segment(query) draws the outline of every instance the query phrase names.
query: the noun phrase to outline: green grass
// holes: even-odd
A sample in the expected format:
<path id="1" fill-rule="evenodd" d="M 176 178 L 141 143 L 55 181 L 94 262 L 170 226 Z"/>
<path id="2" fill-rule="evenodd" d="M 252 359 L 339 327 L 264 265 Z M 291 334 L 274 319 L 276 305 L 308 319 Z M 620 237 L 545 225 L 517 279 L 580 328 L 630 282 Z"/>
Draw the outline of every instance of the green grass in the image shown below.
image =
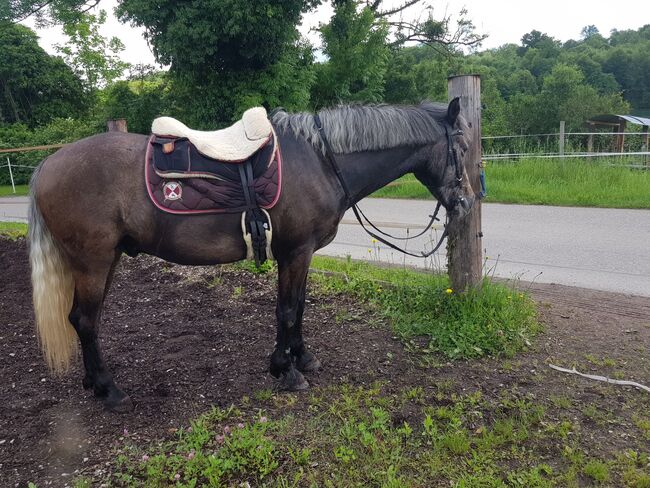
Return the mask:
<path id="1" fill-rule="evenodd" d="M 622 167 L 609 166 L 601 163 L 590 163 L 584 159 L 567 159 L 564 165 L 558 160 L 534 159 L 528 159 L 517 162 L 489 162 L 485 165 L 488 190 L 487 202 L 573 206 L 624 208 L 650 208 L 650 171 L 643 171 Z M 432 198 L 427 190 L 411 175 L 407 175 L 395 183 L 376 192 L 373 196 L 395 198 Z"/>
<path id="2" fill-rule="evenodd" d="M 409 398 L 409 391 L 376 384 L 365 388 L 346 385 L 317 389 L 308 395 L 275 394 L 259 406 L 245 396 L 238 406 L 226 409 L 214 408 L 178 430 L 173 439 L 164 442 L 138 445 L 129 443 L 119 446 L 110 467 L 110 479 L 101 480 L 108 486 L 161 486 L 194 487 L 198 486 L 337 487 L 413 487 L 452 486 L 456 487 L 533 488 L 592 486 L 619 486 L 648 487 L 648 475 L 644 473 L 648 458 L 647 453 L 631 449 L 601 456 L 592 447 L 593 439 L 574 428 L 570 436 L 563 436 L 559 421 L 541 404 L 522 398 L 518 392 L 506 390 L 498 397 L 485 398 L 477 391 L 460 394 L 437 392 L 435 398 Z"/>
<path id="3" fill-rule="evenodd" d="M 0 197 L 22 196 L 28 195 L 29 191 L 28 185 L 16 185 L 16 193 L 14 193 L 12 187 L 9 185 L 0 185 Z"/>
<path id="4" fill-rule="evenodd" d="M 27 224 L 23 223 L 15 222 L 0 222 L 0 236 L 9 238 L 13 240 L 23 237 L 27 236 Z"/>
<path id="5" fill-rule="evenodd" d="M 511 356 L 528 345 L 530 340 L 540 329 L 534 304 L 528 296 L 507 286 L 484 280 L 481 287 L 464 293 L 458 293 L 450 289 L 447 276 L 396 268 L 381 268 L 368 263 L 316 256 L 311 264 L 313 268 L 331 272 L 327 275 L 312 274 L 311 279 L 317 290 L 326 293 L 350 294 L 363 300 L 375 308 L 389 320 L 398 336 L 409 345 L 415 337 L 425 337 L 429 345 L 423 352 L 441 352 L 452 358 L 469 358 L 487 355 L 502 355 Z"/>

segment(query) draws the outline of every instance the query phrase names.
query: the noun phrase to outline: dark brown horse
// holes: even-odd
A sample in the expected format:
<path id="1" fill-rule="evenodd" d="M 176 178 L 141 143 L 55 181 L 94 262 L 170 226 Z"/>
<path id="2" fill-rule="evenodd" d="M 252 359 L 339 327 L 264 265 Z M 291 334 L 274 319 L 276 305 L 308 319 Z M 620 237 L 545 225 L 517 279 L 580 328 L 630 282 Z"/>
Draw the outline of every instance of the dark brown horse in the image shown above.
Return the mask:
<path id="1" fill-rule="evenodd" d="M 246 250 L 238 214 L 183 216 L 159 211 L 151 202 L 145 188 L 143 165 L 148 138 L 143 135 L 111 132 L 94 136 L 68 145 L 41 163 L 31 180 L 30 253 L 35 311 L 39 340 L 50 369 L 59 372 L 66 370 L 80 341 L 85 369 L 84 388 L 91 388 L 109 409 L 128 410 L 132 405 L 130 399 L 116 385 L 102 357 L 98 339 L 101 310 L 121 254 L 147 253 L 178 264 L 210 265 L 234 262 L 245 258 Z M 340 182 L 330 164 L 312 115 L 280 112 L 271 118 L 282 150 L 284 179 L 281 199 L 270 211 L 274 234 L 271 248 L 279 269 L 277 308 L 277 343 L 270 359 L 270 371 L 288 389 L 302 389 L 309 386 L 301 372 L 317 371 L 321 363 L 303 344 L 302 323 L 308 269 L 313 253 L 333 240 L 348 203 Z M 323 128 L 354 203 L 403 175 L 413 173 L 446 208 L 448 214 L 462 216 L 475 198 L 462 165 L 459 178 L 449 155 L 461 166 L 468 142 L 461 131 L 466 127 L 457 98 L 448 105 L 424 104 L 417 106 L 345 106 L 319 112 Z M 447 151 L 450 140 L 454 151 Z"/>

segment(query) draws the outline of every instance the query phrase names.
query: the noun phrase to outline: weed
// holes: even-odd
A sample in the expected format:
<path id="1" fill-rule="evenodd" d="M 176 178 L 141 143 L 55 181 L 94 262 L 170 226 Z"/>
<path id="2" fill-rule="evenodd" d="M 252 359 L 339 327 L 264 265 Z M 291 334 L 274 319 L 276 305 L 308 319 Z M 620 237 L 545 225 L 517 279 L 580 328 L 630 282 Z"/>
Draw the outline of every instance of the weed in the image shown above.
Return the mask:
<path id="1" fill-rule="evenodd" d="M 233 289 L 232 298 L 236 299 L 242 296 L 244 290 L 242 286 L 235 286 Z"/>
<path id="2" fill-rule="evenodd" d="M 600 484 L 605 482 L 609 480 L 609 470 L 607 464 L 600 461 L 594 460 L 590 461 L 584 466 L 583 471 L 584 474 Z"/>
<path id="3" fill-rule="evenodd" d="M 550 398 L 551 403 L 558 408 L 565 409 L 569 409 L 572 405 L 572 401 L 568 398 L 565 396 L 558 396 L 552 395 Z"/>

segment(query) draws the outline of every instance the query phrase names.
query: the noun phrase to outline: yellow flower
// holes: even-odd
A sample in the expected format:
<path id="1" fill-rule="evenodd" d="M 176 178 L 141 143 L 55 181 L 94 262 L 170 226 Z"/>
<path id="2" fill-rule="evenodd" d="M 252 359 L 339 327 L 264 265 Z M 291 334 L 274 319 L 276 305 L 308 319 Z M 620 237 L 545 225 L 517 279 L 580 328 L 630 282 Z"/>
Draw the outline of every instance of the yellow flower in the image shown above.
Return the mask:
<path id="1" fill-rule="evenodd" d="M 454 293 L 452 292 L 454 291 L 450 288 L 448 288 L 444 291 L 448 294 Z"/>
<path id="2" fill-rule="evenodd" d="M 372 253 L 372 249 L 368 249 L 368 252 L 371 253 Z"/>
<path id="3" fill-rule="evenodd" d="M 378 242 L 377 240 L 373 238 L 373 239 L 370 241 L 374 244 Z"/>

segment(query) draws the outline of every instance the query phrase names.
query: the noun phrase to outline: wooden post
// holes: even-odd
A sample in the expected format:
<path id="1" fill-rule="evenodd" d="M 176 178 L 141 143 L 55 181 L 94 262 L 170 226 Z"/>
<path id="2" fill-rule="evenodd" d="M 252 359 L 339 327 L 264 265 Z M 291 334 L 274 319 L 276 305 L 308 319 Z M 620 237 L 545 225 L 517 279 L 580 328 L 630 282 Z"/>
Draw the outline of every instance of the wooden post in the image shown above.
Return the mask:
<path id="1" fill-rule="evenodd" d="M 642 134 L 643 132 L 642 139 L 642 152 L 648 152 L 649 148 L 649 135 L 648 128 L 650 128 L 646 125 L 642 127 Z M 647 154 L 645 154 L 644 157 L 644 165 L 648 165 L 649 160 Z"/>
<path id="2" fill-rule="evenodd" d="M 472 143 L 466 154 L 464 161 L 470 184 L 477 198 L 470 214 L 460 221 L 452 222 L 450 226 L 447 247 L 448 265 L 451 287 L 454 291 L 462 292 L 481 283 L 483 262 L 482 257 L 481 204 L 478 195 L 481 189 L 480 179 L 481 149 L 481 111 L 480 88 L 480 75 L 462 75 L 448 78 L 448 100 L 460 96 L 461 114 L 467 121 Z"/>
<path id="3" fill-rule="evenodd" d="M 123 117 L 119 119 L 112 119 L 107 121 L 107 128 L 109 132 L 128 132 L 127 127 L 127 121 Z"/>
<path id="4" fill-rule="evenodd" d="M 595 127 L 593 123 L 589 123 L 588 125 L 588 129 L 590 133 L 588 136 L 587 147 L 587 152 L 591 154 L 593 151 L 594 136 L 593 132 L 595 132 Z"/>
<path id="5" fill-rule="evenodd" d="M 626 123 L 625 121 L 621 121 L 619 130 L 618 131 L 620 135 L 618 137 L 619 139 L 617 145 L 618 143 L 618 152 L 622 153 L 624 152 L 625 134 L 626 127 Z"/>
<path id="6" fill-rule="evenodd" d="M 564 159 L 565 137 L 565 121 L 560 121 L 559 134 L 559 154 L 562 160 Z"/>

